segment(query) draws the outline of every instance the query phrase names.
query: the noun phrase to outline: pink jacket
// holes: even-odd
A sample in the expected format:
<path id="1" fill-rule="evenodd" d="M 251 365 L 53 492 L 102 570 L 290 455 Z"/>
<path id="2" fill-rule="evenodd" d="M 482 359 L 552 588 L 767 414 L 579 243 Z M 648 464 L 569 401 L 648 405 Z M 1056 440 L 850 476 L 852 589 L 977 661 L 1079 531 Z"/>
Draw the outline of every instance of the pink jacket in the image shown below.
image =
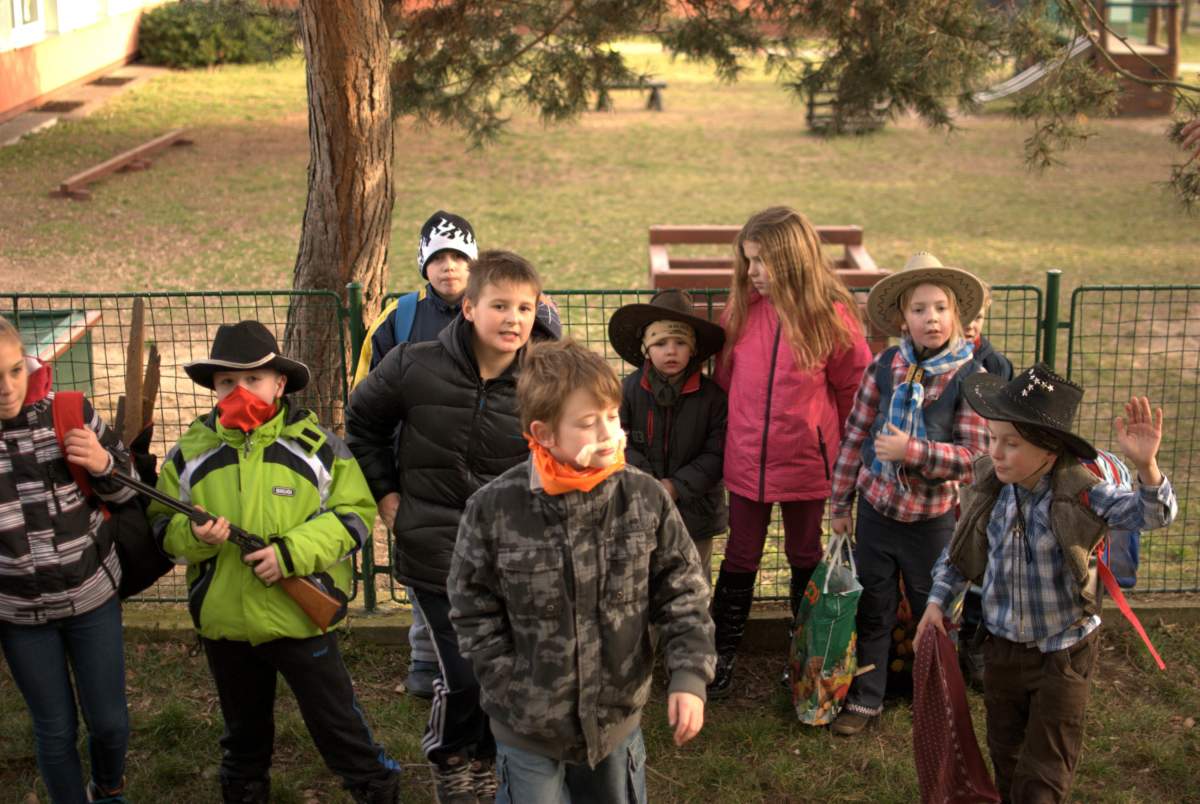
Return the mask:
<path id="1" fill-rule="evenodd" d="M 728 423 L 724 457 L 724 482 L 731 492 L 761 502 L 826 499 L 831 495 L 831 471 L 857 388 L 872 357 L 858 320 L 840 304 L 838 310 L 855 332 L 853 346 L 835 354 L 812 371 L 802 372 L 797 368 L 774 306 L 757 294 L 752 294 L 746 324 L 727 359 L 719 359 L 714 379 L 728 392 Z"/>

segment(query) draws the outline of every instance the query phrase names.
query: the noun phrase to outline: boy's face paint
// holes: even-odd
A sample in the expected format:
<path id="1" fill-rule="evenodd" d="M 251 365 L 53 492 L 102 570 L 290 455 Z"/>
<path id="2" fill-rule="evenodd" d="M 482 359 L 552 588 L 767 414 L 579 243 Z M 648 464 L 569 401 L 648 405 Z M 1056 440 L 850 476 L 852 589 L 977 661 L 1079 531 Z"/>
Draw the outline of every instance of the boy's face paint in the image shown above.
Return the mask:
<path id="1" fill-rule="evenodd" d="M 214 373 L 213 380 L 218 402 L 222 401 L 240 385 L 244 389 L 264 403 L 272 404 L 283 395 L 286 382 L 286 376 L 272 369 L 265 368 L 239 371 L 219 371 Z"/>
<path id="2" fill-rule="evenodd" d="M 1041 478 L 1052 468 L 1057 457 L 1054 453 L 1041 448 L 1026 440 L 1011 422 L 988 420 L 987 425 L 989 432 L 989 451 L 997 477 L 1002 483 L 1015 483 L 1029 489 L 1033 488 Z"/>
<path id="3" fill-rule="evenodd" d="M 949 340 L 953 331 L 952 323 L 953 309 L 951 302 L 942 288 L 931 284 L 918 285 L 903 310 L 905 328 L 918 348 L 933 350 L 940 350 Z"/>
<path id="4" fill-rule="evenodd" d="M 11 419 L 19 413 L 23 405 L 28 389 L 28 374 L 22 345 L 6 339 L 0 342 L 0 419 Z"/>
<path id="5" fill-rule="evenodd" d="M 570 393 L 564 402 L 558 425 L 551 431 L 543 422 L 534 422 L 531 432 L 540 443 L 547 448 L 555 459 L 581 470 L 589 468 L 601 469 L 610 466 L 620 458 L 625 442 L 625 435 L 620 425 L 619 406 L 598 400 L 588 389 L 578 388 Z"/>
<path id="6" fill-rule="evenodd" d="M 475 302 L 468 298 L 463 298 L 463 316 L 474 324 L 475 343 L 494 355 L 516 353 L 528 342 L 535 318 L 538 293 L 532 285 L 512 283 L 487 284 L 480 293 L 479 299 Z"/>
<path id="7" fill-rule="evenodd" d="M 465 291 L 469 272 L 469 259 L 464 255 L 454 250 L 446 249 L 435 254 L 425 265 L 426 275 L 435 292 L 449 304 L 459 304 Z"/>
<path id="8" fill-rule="evenodd" d="M 770 275 L 768 267 L 763 258 L 761 245 L 754 241 L 745 240 L 742 244 L 742 252 L 748 263 L 748 277 L 755 290 L 761 295 L 769 298 L 770 290 Z"/>
<path id="9" fill-rule="evenodd" d="M 647 350 L 650 361 L 656 370 L 665 377 L 672 378 L 684 371 L 687 367 L 692 357 L 692 348 L 685 339 L 677 336 L 666 336 L 649 345 Z"/>

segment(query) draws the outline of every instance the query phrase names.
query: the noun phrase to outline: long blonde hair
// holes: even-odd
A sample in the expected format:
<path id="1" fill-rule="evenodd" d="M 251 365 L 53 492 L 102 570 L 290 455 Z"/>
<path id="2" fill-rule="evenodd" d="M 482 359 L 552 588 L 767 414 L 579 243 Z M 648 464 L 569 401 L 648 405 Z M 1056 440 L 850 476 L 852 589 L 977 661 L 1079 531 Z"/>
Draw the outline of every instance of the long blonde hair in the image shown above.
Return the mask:
<path id="1" fill-rule="evenodd" d="M 726 310 L 726 358 L 736 344 L 747 319 L 750 292 L 749 263 L 743 252 L 743 242 L 750 241 L 758 244 L 770 277 L 770 301 L 775 307 L 798 368 L 805 371 L 814 369 L 837 350 L 848 348 L 853 344 L 853 331 L 835 306 L 838 302 L 858 321 L 858 311 L 853 296 L 837 276 L 822 251 L 818 234 L 805 215 L 787 207 L 772 207 L 754 214 L 743 227 L 734 242 L 734 275 Z"/>

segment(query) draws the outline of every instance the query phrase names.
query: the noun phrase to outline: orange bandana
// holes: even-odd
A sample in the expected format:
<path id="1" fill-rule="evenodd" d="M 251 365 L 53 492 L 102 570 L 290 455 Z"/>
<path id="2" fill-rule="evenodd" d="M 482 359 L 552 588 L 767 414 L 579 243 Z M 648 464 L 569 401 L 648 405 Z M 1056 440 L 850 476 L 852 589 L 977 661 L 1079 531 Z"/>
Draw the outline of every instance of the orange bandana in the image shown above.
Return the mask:
<path id="1" fill-rule="evenodd" d="M 556 459 L 549 450 L 538 442 L 531 435 L 526 434 L 534 466 L 539 476 L 544 490 L 551 495 L 560 495 L 573 490 L 589 492 L 611 475 L 625 467 L 623 439 L 616 458 L 612 464 L 603 468 L 589 468 L 580 470 Z"/>

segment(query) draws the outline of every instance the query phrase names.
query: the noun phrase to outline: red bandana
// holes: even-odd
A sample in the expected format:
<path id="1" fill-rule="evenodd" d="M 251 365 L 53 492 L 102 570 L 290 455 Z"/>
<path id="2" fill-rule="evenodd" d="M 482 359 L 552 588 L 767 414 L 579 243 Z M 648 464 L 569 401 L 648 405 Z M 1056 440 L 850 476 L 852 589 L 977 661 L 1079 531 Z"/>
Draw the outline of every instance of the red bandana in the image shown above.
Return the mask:
<path id="1" fill-rule="evenodd" d="M 237 429 L 247 433 L 251 432 L 269 420 L 276 414 L 278 407 L 276 402 L 266 403 L 256 396 L 240 385 L 218 403 L 219 422 L 228 429 Z"/>

